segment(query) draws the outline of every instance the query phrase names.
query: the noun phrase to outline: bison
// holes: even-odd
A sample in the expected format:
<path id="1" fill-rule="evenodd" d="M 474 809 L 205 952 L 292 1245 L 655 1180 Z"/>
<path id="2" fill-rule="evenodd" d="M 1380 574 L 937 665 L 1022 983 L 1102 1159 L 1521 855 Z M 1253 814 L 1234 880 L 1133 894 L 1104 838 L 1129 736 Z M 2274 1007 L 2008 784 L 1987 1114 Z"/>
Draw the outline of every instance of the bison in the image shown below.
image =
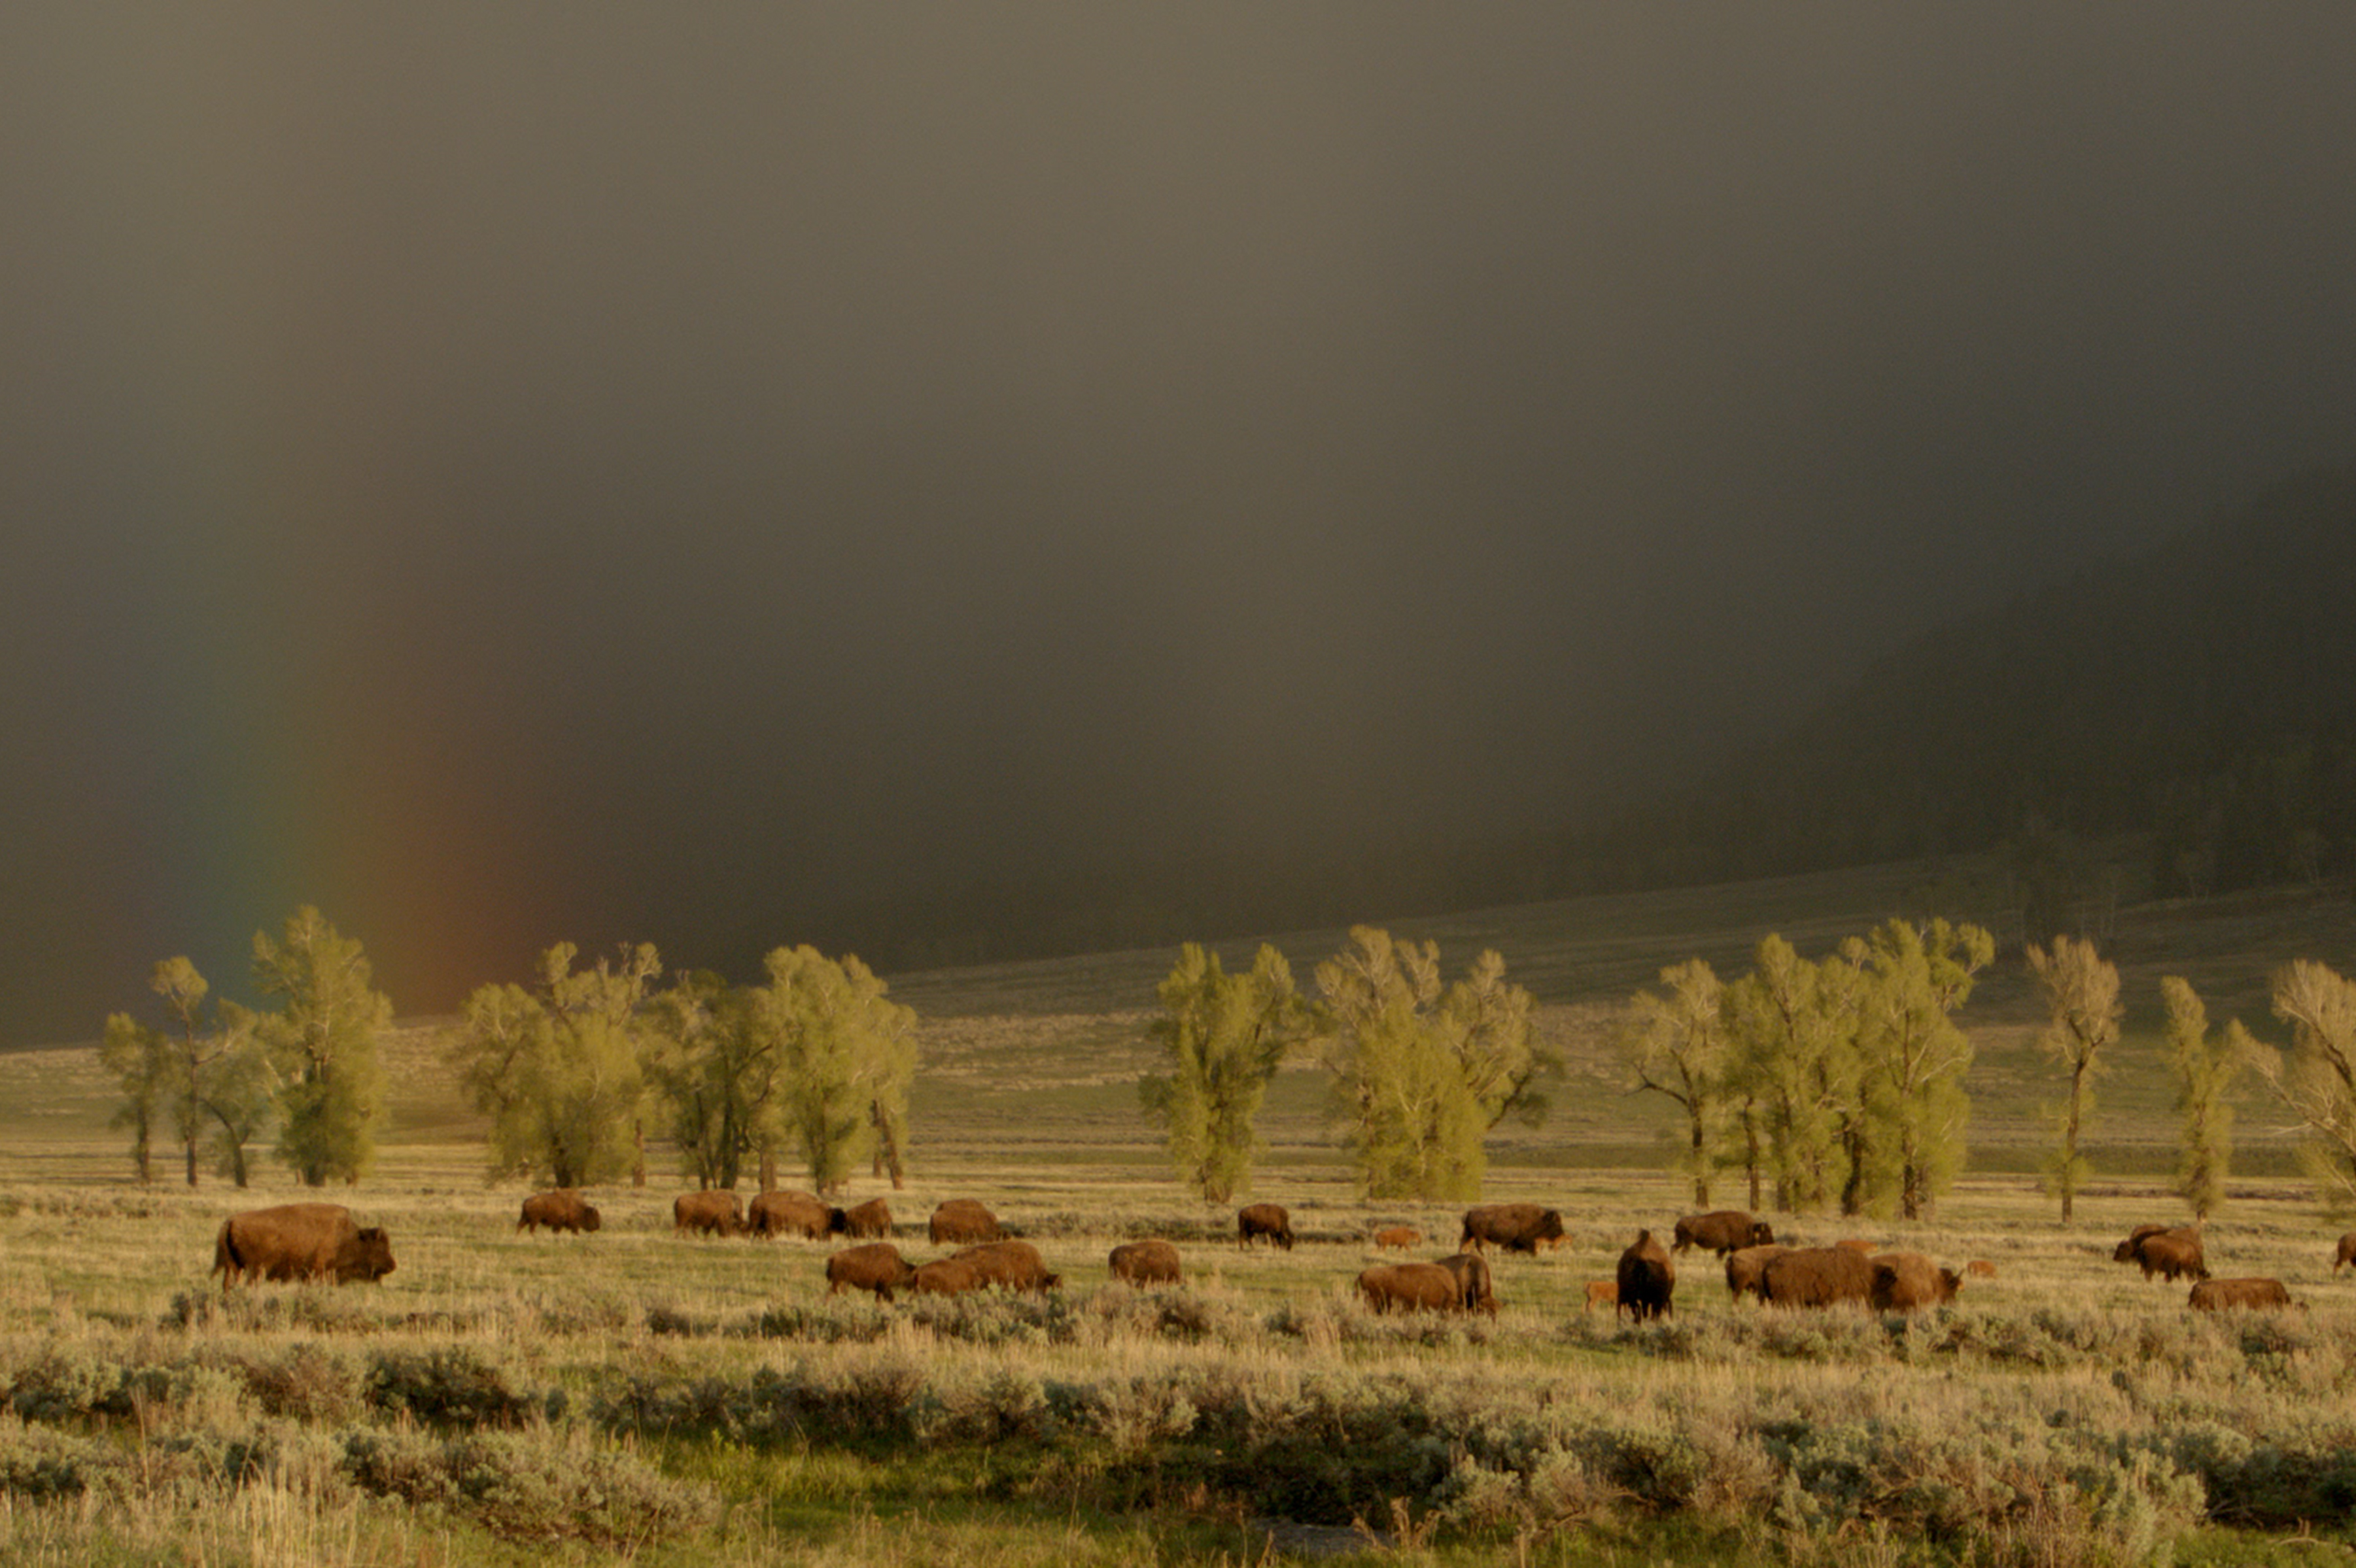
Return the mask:
<path id="1" fill-rule="evenodd" d="M 2341 1267 L 2356 1262 L 2356 1231 L 2351 1231 L 2339 1239 L 2332 1272 L 2336 1275 Z"/>
<path id="2" fill-rule="evenodd" d="M 1966 1262 L 1965 1273 L 1967 1276 L 1977 1278 L 1995 1278 L 1997 1273 L 1997 1265 L 1992 1261 L 1976 1259 Z"/>
<path id="3" fill-rule="evenodd" d="M 1963 1276 L 1953 1270 L 1936 1267 L 1925 1255 L 1913 1253 L 1888 1253 L 1869 1259 L 1873 1274 L 1867 1298 L 1876 1310 L 1905 1312 L 1951 1302 L 1963 1285 Z"/>
<path id="4" fill-rule="evenodd" d="M 1672 1314 L 1676 1271 L 1671 1257 L 1647 1229 L 1643 1231 L 1619 1259 L 1616 1280 L 1618 1308 L 1629 1314 L 1636 1323 Z"/>
<path id="5" fill-rule="evenodd" d="M 2125 1260 L 2115 1255 L 2115 1261 L 2133 1261 L 2139 1264 L 2147 1280 L 2158 1274 L 2172 1281 L 2184 1277 L 2205 1281 L 2210 1275 L 2205 1264 L 2201 1230 L 2197 1225 L 2160 1230 L 2139 1229 L 2120 1249 L 2129 1254 Z"/>
<path id="6" fill-rule="evenodd" d="M 1461 1304 L 1465 1311 L 1483 1311 L 1494 1317 L 1499 1307 L 1494 1295 L 1492 1271 L 1486 1259 L 1479 1253 L 1459 1253 L 1438 1259 L 1438 1264 L 1457 1278 L 1461 1292 Z"/>
<path id="7" fill-rule="evenodd" d="M 1762 1275 L 1762 1296 L 1767 1303 L 1781 1307 L 1823 1307 L 1851 1301 L 1861 1306 L 1869 1301 L 1875 1276 L 1870 1256 L 1851 1247 L 1837 1246 L 1788 1250 L 1767 1261 Z"/>
<path id="8" fill-rule="evenodd" d="M 1374 1243 L 1378 1249 L 1394 1250 L 1407 1250 L 1420 1244 L 1422 1238 L 1421 1232 L 1411 1226 L 1395 1225 L 1376 1230 L 1372 1238 Z"/>
<path id="9" fill-rule="evenodd" d="M 889 1243 L 867 1243 L 836 1253 L 828 1259 L 826 1269 L 830 1295 L 839 1294 L 845 1287 L 873 1291 L 882 1302 L 892 1302 L 894 1290 L 909 1287 L 916 1272 Z"/>
<path id="10" fill-rule="evenodd" d="M 1254 1239 L 1264 1236 L 1273 1244 L 1290 1251 L 1296 1241 L 1290 1223 L 1289 1212 L 1283 1206 L 1271 1203 L 1257 1203 L 1243 1208 L 1237 1212 L 1238 1247 L 1248 1247 Z"/>
<path id="11" fill-rule="evenodd" d="M 746 1231 L 742 1200 L 734 1190 L 709 1189 L 679 1195 L 673 1204 L 675 1232 L 681 1234 L 691 1233 L 725 1236 L 744 1234 Z"/>
<path id="12" fill-rule="evenodd" d="M 967 1263 L 984 1284 L 997 1285 L 1010 1291 L 1020 1290 L 1043 1291 L 1061 1285 L 1060 1276 L 1047 1270 L 1037 1249 L 1026 1241 L 1003 1240 L 964 1248 L 953 1255 L 956 1260 Z"/>
<path id="13" fill-rule="evenodd" d="M 599 1211 L 573 1189 L 557 1189 L 536 1194 L 523 1200 L 517 1230 L 535 1232 L 542 1225 L 553 1232 L 593 1232 L 602 1228 Z"/>
<path id="14" fill-rule="evenodd" d="M 780 1235 L 794 1235 L 816 1241 L 844 1231 L 846 1215 L 840 1208 L 831 1207 L 811 1193 L 787 1190 L 763 1191 L 753 1200 L 747 1211 L 747 1225 L 753 1234 L 766 1239 Z"/>
<path id="15" fill-rule="evenodd" d="M 1679 1218 L 1674 1226 L 1673 1251 L 1683 1252 L 1695 1245 L 1722 1256 L 1747 1247 L 1772 1244 L 1775 1241 L 1771 1225 L 1743 1211 L 1719 1211 Z"/>
<path id="16" fill-rule="evenodd" d="M 2142 1242 L 2148 1237 L 2165 1232 L 2171 1228 L 2166 1225 L 2147 1223 L 2136 1226 L 2128 1236 L 2115 1249 L 2113 1262 L 2125 1264 L 2136 1261 Z"/>
<path id="17" fill-rule="evenodd" d="M 885 1200 L 878 1197 L 842 1211 L 841 1232 L 852 1237 L 863 1239 L 888 1238 L 894 1234 L 894 1220 Z"/>
<path id="18" fill-rule="evenodd" d="M 1119 1244 L 1109 1253 L 1108 1264 L 1111 1277 L 1136 1285 L 1178 1283 L 1182 1277 L 1181 1257 L 1174 1246 L 1167 1241 L 1151 1239 Z"/>
<path id="19" fill-rule="evenodd" d="M 1467 1211 L 1463 1216 L 1459 1249 L 1478 1251 L 1492 1243 L 1505 1250 L 1535 1254 L 1541 1244 L 1558 1244 L 1566 1237 L 1558 1211 L 1526 1203 L 1483 1205 Z"/>
<path id="20" fill-rule="evenodd" d="M 218 1231 L 213 1269 L 221 1274 L 225 1292 L 245 1275 L 271 1281 L 331 1279 L 337 1283 L 375 1282 L 396 1268 L 386 1231 L 380 1227 L 358 1227 L 347 1207 L 323 1202 L 300 1202 L 241 1212 L 225 1219 Z"/>
<path id="21" fill-rule="evenodd" d="M 1769 1243 L 1739 1249 L 1726 1255 L 1724 1268 L 1730 1302 L 1739 1302 L 1746 1293 L 1764 1301 L 1764 1272 L 1768 1262 L 1790 1249 L 1780 1245 Z"/>
<path id="22" fill-rule="evenodd" d="M 961 1256 L 933 1260 L 916 1266 L 910 1283 L 914 1292 L 920 1295 L 957 1295 L 980 1291 L 986 1282 L 971 1262 Z"/>
<path id="23" fill-rule="evenodd" d="M 2280 1281 L 2270 1278 L 2247 1277 L 2221 1279 L 2204 1278 L 2191 1287 L 2188 1306 L 2194 1309 L 2212 1311 L 2233 1308 L 2286 1308 L 2292 1304 L 2286 1287 Z"/>
<path id="24" fill-rule="evenodd" d="M 928 1227 L 929 1239 L 935 1243 L 973 1244 L 1003 1240 L 1005 1232 L 997 1219 L 983 1204 L 972 1200 L 958 1199 L 943 1201 L 932 1214 Z"/>
<path id="25" fill-rule="evenodd" d="M 1601 1307 L 1616 1307 L 1618 1299 L 1616 1280 L 1598 1280 L 1586 1283 L 1584 1311 L 1592 1311 Z"/>
<path id="26" fill-rule="evenodd" d="M 1385 1314 L 1394 1310 L 1462 1310 L 1465 1304 L 1465 1290 L 1455 1274 L 1433 1263 L 1407 1263 L 1372 1266 L 1357 1275 L 1356 1287 L 1373 1311 Z"/>

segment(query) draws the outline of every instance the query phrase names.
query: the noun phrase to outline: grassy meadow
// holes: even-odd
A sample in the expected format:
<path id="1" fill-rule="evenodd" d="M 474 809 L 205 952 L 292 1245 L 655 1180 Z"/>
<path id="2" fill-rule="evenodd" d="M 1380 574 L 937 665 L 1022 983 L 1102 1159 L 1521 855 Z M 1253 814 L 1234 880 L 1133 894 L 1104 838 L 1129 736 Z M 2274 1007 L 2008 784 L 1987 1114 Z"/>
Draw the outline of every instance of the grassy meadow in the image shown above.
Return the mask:
<path id="1" fill-rule="evenodd" d="M 1255 1195 L 1292 1209 L 1298 1248 L 1238 1250 L 1230 1209 L 1208 1210 L 1176 1189 L 1135 1108 L 1151 991 L 1173 955 L 1154 951 L 894 978 L 925 1022 L 909 1187 L 860 1179 L 849 1197 L 888 1197 L 911 1258 L 936 1256 L 921 1223 L 940 1199 L 978 1196 L 1036 1243 L 1065 1284 L 1046 1298 L 829 1299 L 823 1243 L 675 1237 L 662 1150 L 648 1187 L 596 1191 L 605 1226 L 589 1237 L 516 1234 L 520 1189 L 484 1184 L 477 1125 L 438 1071 L 434 1021 L 406 1023 L 388 1046 L 399 1100 L 379 1169 L 359 1188 L 323 1194 L 390 1228 L 400 1267 L 378 1287 L 261 1286 L 227 1298 L 206 1273 L 222 1215 L 304 1195 L 267 1161 L 254 1189 L 134 1183 L 92 1051 L 68 1048 L 0 1057 L 0 1563 L 1258 1563 L 1278 1561 L 1594 1563 L 2356 1563 L 2356 1271 L 2332 1275 L 2333 1221 L 2293 1174 L 2280 1119 L 2245 1095 L 2233 1203 L 2208 1229 L 2212 1271 L 2284 1279 L 2300 1308 L 2219 1318 L 2187 1313 L 2184 1289 L 2109 1262 L 2131 1224 L 2182 1214 L 2164 1188 L 2174 1150 L 2157 1048 L 2159 975 L 2186 973 L 2211 1007 L 2267 1036 L 2265 973 L 2293 955 L 2348 964 L 2356 929 L 2344 894 L 2126 908 L 2103 947 L 2125 976 L 2130 1022 L 2094 1122 L 2097 1179 L 2067 1232 L 2032 1179 L 2053 1085 L 2033 1046 L 2038 1004 L 2016 948 L 2006 952 L 1962 1017 L 1977 1047 L 1971 1170 L 1919 1225 L 1772 1215 L 1781 1235 L 1815 1243 L 1850 1234 L 1996 1269 L 1949 1307 L 1909 1317 L 1772 1312 L 1730 1302 L 1713 1259 L 1684 1254 L 1674 1319 L 1637 1328 L 1582 1306 L 1638 1227 L 1665 1231 L 1692 1195 L 1667 1169 L 1661 1111 L 1624 1093 L 1611 1061 L 1613 1011 L 1662 965 L 1700 954 L 1730 977 L 1771 929 L 1812 953 L 1956 885 L 1913 869 L 1487 912 L 1390 929 L 1439 941 L 1449 969 L 1495 945 L 1569 1063 L 1546 1126 L 1500 1133 L 1484 1198 L 1558 1207 L 1572 1238 L 1556 1252 L 1496 1259 L 1497 1318 L 1376 1318 L 1351 1297 L 1376 1224 L 1419 1226 L 1429 1255 L 1453 1243 L 1458 1208 L 1361 1201 L 1323 1119 L 1316 1077 L 1288 1071 L 1271 1098 Z M 1189 1273 L 1182 1287 L 1141 1293 L 1106 1280 L 1108 1248 L 1142 1234 L 1177 1241 Z M 1343 933 L 1283 938 L 1301 979 Z"/>

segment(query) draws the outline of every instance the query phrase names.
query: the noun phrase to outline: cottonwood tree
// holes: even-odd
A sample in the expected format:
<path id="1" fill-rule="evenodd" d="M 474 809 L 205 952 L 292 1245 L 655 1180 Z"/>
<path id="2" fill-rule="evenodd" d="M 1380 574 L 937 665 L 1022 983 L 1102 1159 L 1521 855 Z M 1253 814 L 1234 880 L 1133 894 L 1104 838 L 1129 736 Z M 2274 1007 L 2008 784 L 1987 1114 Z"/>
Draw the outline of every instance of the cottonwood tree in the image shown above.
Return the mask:
<path id="1" fill-rule="evenodd" d="M 1659 1093 L 1681 1108 L 1685 1125 L 1678 1163 L 1692 1179 L 1695 1204 L 1705 1209 L 1710 1204 L 1710 1179 L 1728 1096 L 1732 1033 L 1726 1016 L 1724 988 L 1708 962 L 1697 957 L 1659 971 L 1665 994 L 1641 990 L 1632 1000 L 1621 1048 L 1633 1075 L 1635 1091 Z"/>
<path id="2" fill-rule="evenodd" d="M 2074 1197 L 2091 1170 L 2079 1147 L 2082 1129 L 2093 1104 L 2093 1079 L 2104 1070 L 2103 1054 L 2116 1041 L 2124 1016 L 2116 967 L 2100 959 L 2093 943 L 2059 934 L 2048 949 L 2031 943 L 2026 954 L 2047 1005 L 2048 1022 L 2038 1037 L 2040 1047 L 2065 1072 L 2069 1094 L 2058 1115 L 2061 1144 L 2048 1163 L 2049 1189 L 2060 1198 L 2062 1222 L 2066 1228 L 2072 1221 Z"/>
<path id="3" fill-rule="evenodd" d="M 1804 959 L 1782 936 L 1771 934 L 1758 944 L 1752 970 L 1726 987 L 1724 1006 L 1731 1036 L 1731 1079 L 1754 1112 L 1777 1208 L 1794 1212 L 1822 1208 L 1841 1188 L 1863 1139 L 1855 1023 L 1860 992 L 1854 965 L 1832 955 L 1818 963 Z"/>
<path id="4" fill-rule="evenodd" d="M 745 1157 L 763 1145 L 773 1147 L 780 1139 L 775 1108 L 780 1087 L 776 1043 L 754 1027 L 748 993 L 731 989 L 720 976 L 709 972 L 683 973 L 654 997 L 648 1011 L 654 1043 L 648 1068 L 670 1112 L 670 1130 L 686 1174 L 704 1188 L 734 1189 L 741 1179 Z"/>
<path id="5" fill-rule="evenodd" d="M 1844 944 L 1865 978 L 1858 1040 L 1866 1101 L 1888 1139 L 1884 1198 L 1893 1196 L 1904 1219 L 1922 1219 L 1961 1165 L 1969 1103 L 1962 1083 L 1974 1052 L 1952 1016 L 1969 996 L 1978 973 L 1993 959 L 1994 939 L 1984 928 L 1936 919 L 1924 927 L 1893 918 L 1868 938 Z"/>
<path id="6" fill-rule="evenodd" d="M 2211 1037 L 2204 1007 L 2190 984 L 2180 976 L 2165 976 L 2161 982 L 2172 1078 L 2176 1084 L 2175 1108 L 2180 1122 L 2180 1153 L 2175 1189 L 2201 1221 L 2222 1207 L 2232 1153 L 2233 1087 L 2242 1070 L 2254 1060 L 2256 1045 L 2238 1020 L 2231 1020 L 2219 1035 Z"/>
<path id="7" fill-rule="evenodd" d="M 166 1093 L 170 1067 L 170 1041 L 158 1030 L 140 1023 L 128 1013 L 116 1012 L 106 1019 L 100 1051 L 101 1067 L 121 1085 L 124 1098 L 109 1121 L 111 1126 L 129 1129 L 134 1136 L 129 1151 L 140 1184 L 153 1181 L 153 1135 Z"/>
<path id="8" fill-rule="evenodd" d="M 914 1009 L 889 1001 L 886 986 L 854 955 L 835 961 L 803 944 L 772 951 L 764 963 L 769 981 L 749 994 L 749 1026 L 777 1058 L 779 1085 L 773 1122 L 805 1156 L 815 1189 L 826 1194 L 842 1188 L 857 1160 L 886 1139 L 896 1168 L 905 1143 L 905 1104 L 916 1063 Z M 764 1145 L 764 1187 L 774 1184 L 773 1145 Z"/>
<path id="9" fill-rule="evenodd" d="M 1224 1202 L 1248 1189 L 1257 1140 L 1254 1119 L 1285 1056 L 1316 1034 L 1312 1009 L 1296 989 L 1289 964 L 1272 945 L 1261 945 L 1248 972 L 1226 975 L 1217 954 L 1190 942 L 1156 991 L 1162 1011 L 1147 1029 L 1170 1062 L 1170 1072 L 1140 1079 L 1140 1096 L 1148 1117 L 1168 1126 L 1167 1149 L 1181 1179 L 1210 1202 Z"/>
<path id="10" fill-rule="evenodd" d="M 661 970 L 652 944 L 624 945 L 615 957 L 576 970 L 577 947 L 560 943 L 541 954 L 536 991 L 509 983 L 482 986 L 464 1003 L 462 1025 L 447 1054 L 476 1107 L 492 1117 L 488 1162 L 493 1177 L 531 1176 L 568 1188 L 612 1180 L 632 1170 L 639 1157 L 637 1125 L 646 1089 L 643 1057 L 648 1034 L 639 1017 L 650 984 Z"/>
<path id="11" fill-rule="evenodd" d="M 2298 1154 L 2302 1164 L 2318 1181 L 2335 1211 L 2356 1208 L 2356 985 L 2317 961 L 2297 960 L 2275 972 L 2272 982 L 2274 1014 L 2293 1028 L 2290 1057 L 2263 1047 L 2254 1053 L 2254 1066 L 2272 1094 L 2304 1123 L 2308 1135 Z"/>
<path id="12" fill-rule="evenodd" d="M 257 932 L 253 946 L 254 976 L 261 994 L 283 999 L 278 1012 L 262 1017 L 258 1029 L 278 1079 L 279 1154 L 305 1185 L 317 1187 L 333 1178 L 355 1183 L 373 1161 L 376 1135 L 386 1112 L 377 1040 L 392 1017 L 391 1000 L 371 987 L 371 970 L 358 940 L 344 937 L 314 908 L 305 905 L 286 922 L 280 939 Z"/>

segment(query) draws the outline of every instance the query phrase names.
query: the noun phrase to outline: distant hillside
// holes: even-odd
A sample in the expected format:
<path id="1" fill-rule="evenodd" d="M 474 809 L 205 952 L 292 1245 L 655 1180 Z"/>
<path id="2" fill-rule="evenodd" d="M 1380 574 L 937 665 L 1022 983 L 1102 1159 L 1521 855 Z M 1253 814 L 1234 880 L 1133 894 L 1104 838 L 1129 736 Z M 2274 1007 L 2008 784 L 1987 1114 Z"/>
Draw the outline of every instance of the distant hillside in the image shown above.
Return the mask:
<path id="1" fill-rule="evenodd" d="M 2009 848 L 2029 923 L 2059 927 L 2102 875 L 2085 845 L 2097 837 L 2135 835 L 2136 892 L 2193 895 L 2346 877 L 2356 866 L 2356 469 L 2303 476 L 2150 551 L 1981 616 L 1932 630 L 1865 673 L 1854 689 L 1782 741 L 1739 758 L 1701 784 L 1601 833 L 1569 836 L 1551 848 L 1554 880 L 1564 887 L 1601 890 L 1744 879 L 1907 858 Z"/>

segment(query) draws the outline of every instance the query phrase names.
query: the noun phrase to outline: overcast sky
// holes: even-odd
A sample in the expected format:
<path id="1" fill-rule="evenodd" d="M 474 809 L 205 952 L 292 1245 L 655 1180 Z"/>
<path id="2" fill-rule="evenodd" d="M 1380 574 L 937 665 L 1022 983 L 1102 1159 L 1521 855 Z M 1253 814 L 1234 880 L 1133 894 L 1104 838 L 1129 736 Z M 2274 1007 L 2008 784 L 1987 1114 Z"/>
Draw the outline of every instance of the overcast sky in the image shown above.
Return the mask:
<path id="1" fill-rule="evenodd" d="M 1193 852 L 1560 823 L 1794 715 L 1912 634 L 2180 528 L 2298 468 L 2356 459 L 2356 6 L 1765 5 L 112 5 L 64 0 L 0 11 L 0 515 L 8 608 L 0 624 L 0 1044 L 91 1036 L 163 955 L 187 952 L 234 990 L 252 933 L 311 901 L 366 944 L 402 1012 L 443 1011 L 554 941 L 655 940 L 670 960 L 750 974 L 758 946 L 817 939 L 848 900 L 928 899 L 982 877 Z"/>

